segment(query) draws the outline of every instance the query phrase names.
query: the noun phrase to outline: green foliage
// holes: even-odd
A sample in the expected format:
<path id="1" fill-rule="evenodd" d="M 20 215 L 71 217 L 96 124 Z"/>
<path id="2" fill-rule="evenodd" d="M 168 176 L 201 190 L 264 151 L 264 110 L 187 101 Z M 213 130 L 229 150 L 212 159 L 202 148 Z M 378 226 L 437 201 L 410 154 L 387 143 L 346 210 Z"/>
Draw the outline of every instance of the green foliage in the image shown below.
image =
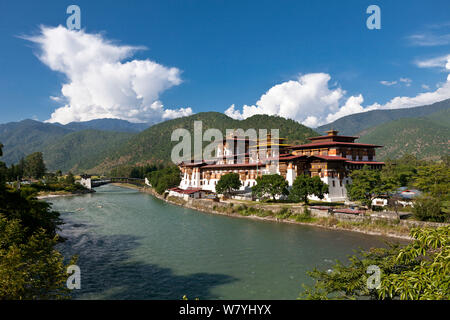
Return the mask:
<path id="1" fill-rule="evenodd" d="M 308 202 L 308 195 L 316 195 L 319 199 L 323 199 L 324 195 L 328 192 L 328 185 L 324 183 L 320 180 L 320 177 L 316 176 L 312 177 L 304 175 L 300 175 L 296 177 L 289 194 L 289 198 L 291 201 L 298 202 L 303 201 L 306 205 Z"/>
<path id="2" fill-rule="evenodd" d="M 75 179 L 73 173 L 69 171 L 69 172 L 65 179 L 65 183 L 69 185 L 71 185 L 75 183 Z"/>
<path id="3" fill-rule="evenodd" d="M 66 273 L 67 267 L 63 262 L 63 256 L 54 248 L 58 241 L 58 236 L 50 237 L 44 229 L 35 230 L 30 236 L 27 228 L 20 224 L 20 220 L 15 219 L 11 220 L 0 215 L 0 300 L 57 299 L 65 299 L 70 298 L 70 292 L 66 286 L 67 275 Z M 75 264 L 76 260 L 73 257 L 69 264 Z"/>
<path id="4" fill-rule="evenodd" d="M 24 175 L 32 178 L 39 179 L 43 177 L 46 171 L 46 169 L 43 158 L 43 154 L 40 152 L 36 152 L 26 156 L 25 160 Z"/>
<path id="5" fill-rule="evenodd" d="M 413 187 L 413 182 L 417 174 L 417 167 L 421 162 L 415 157 L 406 153 L 405 155 L 398 159 L 394 160 L 389 159 L 385 162 L 386 164 L 383 168 L 381 177 L 386 185 L 387 184 L 389 190 L 393 190 L 404 186 L 409 187 Z"/>
<path id="6" fill-rule="evenodd" d="M 348 198 L 353 201 L 359 201 L 365 205 L 371 206 L 372 199 L 381 194 L 387 192 L 392 185 L 384 183 L 380 170 L 371 170 L 368 166 L 364 166 L 362 170 L 355 170 L 351 172 L 350 176 L 352 180 L 352 183 L 346 185 Z"/>
<path id="7" fill-rule="evenodd" d="M 443 199 L 444 197 L 448 197 L 448 193 L 450 189 L 450 167 L 443 163 L 441 164 L 430 164 L 423 166 L 418 167 L 417 171 L 417 175 L 414 184 L 418 189 L 422 191 L 430 194 L 435 197 Z"/>
<path id="8" fill-rule="evenodd" d="M 415 199 L 413 208 L 412 209 L 414 216 L 417 220 L 424 221 L 445 222 L 450 216 L 442 211 L 442 204 L 439 198 L 433 198 L 435 197 L 425 195 Z"/>
<path id="9" fill-rule="evenodd" d="M 287 208 L 282 208 L 276 215 L 277 218 L 280 219 L 285 219 L 289 218 L 292 214 L 291 210 L 290 210 Z"/>
<path id="10" fill-rule="evenodd" d="M 239 178 L 239 174 L 235 173 L 229 173 L 222 176 L 221 177 L 218 182 L 216 186 L 216 192 L 219 194 L 223 194 L 227 196 L 229 196 L 233 191 L 238 190 L 241 186 L 242 184 Z"/>
<path id="11" fill-rule="evenodd" d="M 21 300 L 26 299 L 62 299 L 70 297 L 69 292 L 65 285 L 67 277 L 62 255 L 54 248 L 59 240 L 57 233 L 58 226 L 62 223 L 58 212 L 51 211 L 48 203 L 34 199 L 35 191 L 34 187 L 25 187 L 19 190 L 6 189 L 3 183 L 0 187 L 0 300 L 9 299 Z M 76 259 L 71 259 L 70 265 L 75 263 Z M 0 156 L 2 149 L 0 144 Z"/>
<path id="12" fill-rule="evenodd" d="M 275 201 L 277 196 L 288 195 L 289 193 L 288 186 L 288 182 L 281 175 L 275 174 L 269 175 L 264 175 L 256 179 L 256 185 L 252 187 L 252 195 L 261 200 L 266 200 L 271 197 Z"/>
<path id="13" fill-rule="evenodd" d="M 331 272 L 315 269 L 308 274 L 315 279 L 315 286 L 307 288 L 300 296 L 301 298 L 314 299 L 353 299 L 366 298 L 383 300 L 388 299 L 416 300 L 435 299 L 441 299 L 446 300 L 450 299 L 450 226 L 445 226 L 435 229 L 429 228 L 412 230 L 411 235 L 415 241 L 404 247 L 397 245 L 391 244 L 386 248 L 373 248 L 368 251 L 362 251 L 350 257 L 348 266 L 338 260 Z M 381 284 L 379 289 L 369 289 L 367 285 L 368 274 L 367 268 L 373 264 L 381 269 Z"/>
<path id="14" fill-rule="evenodd" d="M 269 210 L 265 210 L 260 208 L 258 208 L 251 206 L 249 207 L 245 205 L 239 205 L 234 211 L 243 216 L 249 216 L 253 215 L 254 216 L 263 217 L 272 216 L 273 214 L 273 212 Z"/>
<path id="15" fill-rule="evenodd" d="M 6 180 L 6 176 L 7 168 L 5 164 L 5 163 L 0 161 L 0 193 L 4 188 Z M 0 158 L 3 154 L 3 150 L 2 152 L 3 146 L 3 145 L 4 144 L 0 143 Z"/>
<path id="16" fill-rule="evenodd" d="M 162 169 L 155 171 L 149 173 L 147 177 L 152 187 L 160 194 L 164 193 L 167 189 L 178 186 L 181 182 L 180 171 L 177 166 L 169 166 Z"/>
<path id="17" fill-rule="evenodd" d="M 54 237 L 58 228 L 62 223 L 58 212 L 51 211 L 49 204 L 43 201 L 39 201 L 34 197 L 35 193 L 35 189 L 31 188 L 24 188 L 20 191 L 14 190 L 5 190 L 0 193 L 0 214 L 6 218 L 12 220 L 20 220 L 23 227 L 27 229 L 27 234 L 28 236 L 42 229 L 46 230 L 50 237 Z"/>
<path id="18" fill-rule="evenodd" d="M 419 205 L 416 217 L 423 217 L 420 219 L 429 219 L 425 217 L 430 217 L 434 221 L 440 221 L 442 215 L 437 212 L 436 205 L 441 204 L 445 207 L 449 199 L 448 189 L 450 191 L 450 167 L 444 162 L 437 163 L 420 160 L 411 155 L 405 155 L 397 160 L 388 160 L 385 167 L 380 171 L 375 171 L 365 167 L 361 170 L 354 170 L 351 174 L 352 184 L 347 185 L 348 195 L 351 200 L 360 201 L 364 204 L 371 205 L 371 199 L 379 195 L 394 191 L 403 186 L 410 187 L 415 187 L 429 196 L 419 201 Z M 426 201 L 430 197 L 435 198 L 435 203 L 433 206 L 431 201 Z M 434 214 L 426 213 L 429 210 L 433 210 Z M 423 208 L 421 204 L 426 205 Z"/>
<path id="19" fill-rule="evenodd" d="M 384 299 L 391 298 L 399 298 L 403 300 L 450 300 L 450 226 L 444 226 L 436 229 L 427 228 L 423 229 L 418 228 L 411 231 L 411 236 L 415 239 L 413 243 L 400 250 L 397 256 L 393 256 L 390 260 L 393 265 L 402 267 L 407 266 L 402 272 L 396 272 L 386 273 L 386 277 L 382 277 L 381 288 L 379 292 L 379 298 Z"/>

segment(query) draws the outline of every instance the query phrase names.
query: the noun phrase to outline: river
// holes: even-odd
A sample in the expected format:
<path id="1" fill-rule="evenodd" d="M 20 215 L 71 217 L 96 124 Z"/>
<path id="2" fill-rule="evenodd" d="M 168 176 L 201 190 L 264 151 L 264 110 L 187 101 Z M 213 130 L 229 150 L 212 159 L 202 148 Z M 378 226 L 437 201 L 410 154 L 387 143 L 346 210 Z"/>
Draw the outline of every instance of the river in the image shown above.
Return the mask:
<path id="1" fill-rule="evenodd" d="M 81 290 L 74 290 L 74 298 L 83 299 L 180 299 L 184 294 L 190 299 L 295 299 L 302 290 L 302 284 L 312 284 L 307 271 L 317 267 L 323 269 L 331 268 L 335 259 L 344 259 L 359 247 L 366 249 L 375 246 L 383 246 L 385 238 L 351 232 L 330 230 L 316 227 L 244 219 L 208 214 L 169 204 L 152 196 L 135 190 L 109 185 L 96 188 L 96 193 L 78 196 L 54 198 L 48 201 L 53 203 L 53 209 L 59 211 L 65 223 L 60 234 L 68 240 L 59 246 L 65 257 L 79 255 L 78 264 L 81 270 Z"/>

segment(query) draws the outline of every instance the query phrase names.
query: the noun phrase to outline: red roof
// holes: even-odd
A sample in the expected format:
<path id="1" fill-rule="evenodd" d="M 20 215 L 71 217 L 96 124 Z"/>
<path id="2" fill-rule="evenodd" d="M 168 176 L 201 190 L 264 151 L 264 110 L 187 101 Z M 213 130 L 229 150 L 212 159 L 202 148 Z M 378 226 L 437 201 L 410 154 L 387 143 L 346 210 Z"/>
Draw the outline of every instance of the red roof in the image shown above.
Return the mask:
<path id="1" fill-rule="evenodd" d="M 192 194 L 198 192 L 203 190 L 199 188 L 195 188 L 181 189 L 177 187 L 176 187 L 168 189 L 171 191 L 177 192 L 183 194 Z"/>
<path id="2" fill-rule="evenodd" d="M 204 166 L 203 168 L 218 168 L 237 167 L 254 167 L 263 165 L 264 164 L 260 162 L 258 163 L 247 163 L 229 164 L 212 164 Z"/>
<path id="3" fill-rule="evenodd" d="M 379 145 L 367 144 L 358 143 L 344 142 L 335 142 L 332 141 L 328 142 L 321 142 L 313 143 L 298 145 L 291 146 L 289 149 L 299 149 L 323 146 L 343 146 L 362 147 L 372 147 L 376 148 L 381 147 L 383 147 Z"/>
<path id="4" fill-rule="evenodd" d="M 312 155 L 309 157 L 314 157 L 319 158 L 324 160 L 337 161 L 345 161 L 349 159 L 343 157 L 337 156 L 321 155 Z"/>
<path id="5" fill-rule="evenodd" d="M 206 164 L 208 164 L 204 161 L 200 162 L 183 162 L 178 165 L 180 166 L 200 166 Z"/>
<path id="6" fill-rule="evenodd" d="M 278 159 L 278 160 L 282 161 L 283 160 L 291 160 L 303 157 L 309 157 L 305 155 L 290 155 L 288 156 L 283 156 Z M 271 158 L 267 160 L 271 160 L 273 159 Z M 274 159 L 275 159 L 277 158 L 272 158 Z"/>
<path id="7" fill-rule="evenodd" d="M 312 140 L 316 140 L 329 138 L 344 138 L 357 139 L 360 137 L 356 136 L 352 136 L 334 135 L 322 135 L 324 136 L 311 137 L 307 139 Z"/>
<path id="8" fill-rule="evenodd" d="M 384 162 L 368 161 L 353 161 L 347 160 L 347 163 L 356 164 L 379 164 L 383 165 L 385 164 Z"/>

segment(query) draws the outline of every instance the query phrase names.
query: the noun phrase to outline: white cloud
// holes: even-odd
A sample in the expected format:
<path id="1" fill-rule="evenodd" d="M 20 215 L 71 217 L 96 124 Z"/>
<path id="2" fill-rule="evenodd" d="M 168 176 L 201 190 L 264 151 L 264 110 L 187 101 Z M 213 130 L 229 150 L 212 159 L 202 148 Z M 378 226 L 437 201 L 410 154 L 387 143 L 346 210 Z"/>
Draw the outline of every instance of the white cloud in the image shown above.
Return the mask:
<path id="1" fill-rule="evenodd" d="M 408 38 L 411 43 L 412 44 L 416 46 L 438 46 L 450 44 L 450 34 L 435 34 L 428 32 L 426 33 L 415 34 L 408 37 Z"/>
<path id="2" fill-rule="evenodd" d="M 442 56 L 436 57 L 430 59 L 418 60 L 415 61 L 415 63 L 418 67 L 423 68 L 442 68 L 444 72 L 448 69 L 446 65 L 450 59 L 450 55 L 446 55 Z"/>
<path id="3" fill-rule="evenodd" d="M 397 84 L 397 81 L 387 81 L 384 80 L 380 81 L 381 84 L 387 86 L 391 86 Z"/>
<path id="4" fill-rule="evenodd" d="M 63 98 L 55 96 L 50 96 L 50 99 L 56 102 L 60 102 L 64 99 Z"/>
<path id="5" fill-rule="evenodd" d="M 253 105 L 244 105 L 241 112 L 233 103 L 224 113 L 235 119 L 244 119 L 256 114 L 262 114 L 277 115 L 296 120 L 309 127 L 316 127 L 336 120 L 346 115 L 379 109 L 394 109 L 412 107 L 430 104 L 450 98 L 450 75 L 448 75 L 446 81 L 438 84 L 436 90 L 418 94 L 412 97 L 396 97 L 384 104 L 376 103 L 367 106 L 363 106 L 364 99 L 362 94 L 345 98 L 346 91 L 339 87 L 329 88 L 330 75 L 323 73 L 304 74 L 297 79 L 278 84 L 271 88 Z M 412 80 L 405 77 L 398 80 L 407 86 L 411 84 Z M 444 64 L 448 73 L 450 70 L 450 54 Z M 422 85 L 423 89 L 431 89 L 427 86 Z"/>
<path id="6" fill-rule="evenodd" d="M 283 117 L 293 119 L 311 126 L 318 125 L 324 121 L 323 115 L 329 112 L 334 112 L 338 111 L 340 99 L 345 95 L 345 91 L 338 87 L 330 89 L 328 84 L 331 78 L 327 73 L 312 73 L 300 76 L 297 80 L 288 81 L 274 86 L 261 96 L 255 105 L 244 105 L 241 112 L 235 109 L 234 105 L 230 106 L 225 112 L 228 116 L 238 119 L 246 118 L 256 114 L 260 114 L 279 115 Z"/>
<path id="7" fill-rule="evenodd" d="M 408 87 L 411 85 L 412 81 L 411 79 L 407 78 L 400 78 L 399 81 L 402 82 Z"/>
<path id="8" fill-rule="evenodd" d="M 332 122 L 344 116 L 365 111 L 363 106 L 361 104 L 363 103 L 364 99 L 362 95 L 361 94 L 358 96 L 352 96 L 348 98 L 346 102 L 337 112 L 333 114 L 329 114 L 326 118 L 326 122 Z"/>
<path id="9" fill-rule="evenodd" d="M 421 87 L 426 90 L 430 90 L 430 86 L 425 84 L 421 84 L 423 85 Z"/>
<path id="10" fill-rule="evenodd" d="M 406 86 L 408 87 L 411 86 L 412 80 L 408 78 L 401 78 L 397 81 L 398 80 L 389 81 L 385 81 L 387 80 L 380 81 L 380 84 L 387 86 L 392 86 L 397 84 L 398 83 L 402 83 Z"/>
<path id="11" fill-rule="evenodd" d="M 130 46 L 118 45 L 106 39 L 101 34 L 90 34 L 83 31 L 69 30 L 61 26 L 56 27 L 41 27 L 40 35 L 24 38 L 39 45 L 40 51 L 38 58 L 52 70 L 63 73 L 67 78 L 67 82 L 63 84 L 61 89 L 62 97 L 49 97 L 56 102 L 66 100 L 67 104 L 55 110 L 48 121 L 66 123 L 73 121 L 85 121 L 100 118 L 116 118 L 128 120 L 134 122 L 156 122 L 166 119 L 192 114 L 192 108 L 182 108 L 175 110 L 165 109 L 159 99 L 160 94 L 171 87 L 178 85 L 182 82 L 179 69 L 167 67 L 149 60 L 129 60 L 136 51 L 144 48 Z"/>

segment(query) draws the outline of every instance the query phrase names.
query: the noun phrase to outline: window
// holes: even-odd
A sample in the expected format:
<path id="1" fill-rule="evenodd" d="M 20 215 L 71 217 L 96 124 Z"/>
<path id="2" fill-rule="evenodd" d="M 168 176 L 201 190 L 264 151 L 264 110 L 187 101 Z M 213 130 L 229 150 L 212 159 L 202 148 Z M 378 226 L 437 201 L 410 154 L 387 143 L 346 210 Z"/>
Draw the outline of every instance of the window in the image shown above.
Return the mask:
<path id="1" fill-rule="evenodd" d="M 332 186 L 335 187 L 335 181 L 333 179 L 332 184 Z"/>

